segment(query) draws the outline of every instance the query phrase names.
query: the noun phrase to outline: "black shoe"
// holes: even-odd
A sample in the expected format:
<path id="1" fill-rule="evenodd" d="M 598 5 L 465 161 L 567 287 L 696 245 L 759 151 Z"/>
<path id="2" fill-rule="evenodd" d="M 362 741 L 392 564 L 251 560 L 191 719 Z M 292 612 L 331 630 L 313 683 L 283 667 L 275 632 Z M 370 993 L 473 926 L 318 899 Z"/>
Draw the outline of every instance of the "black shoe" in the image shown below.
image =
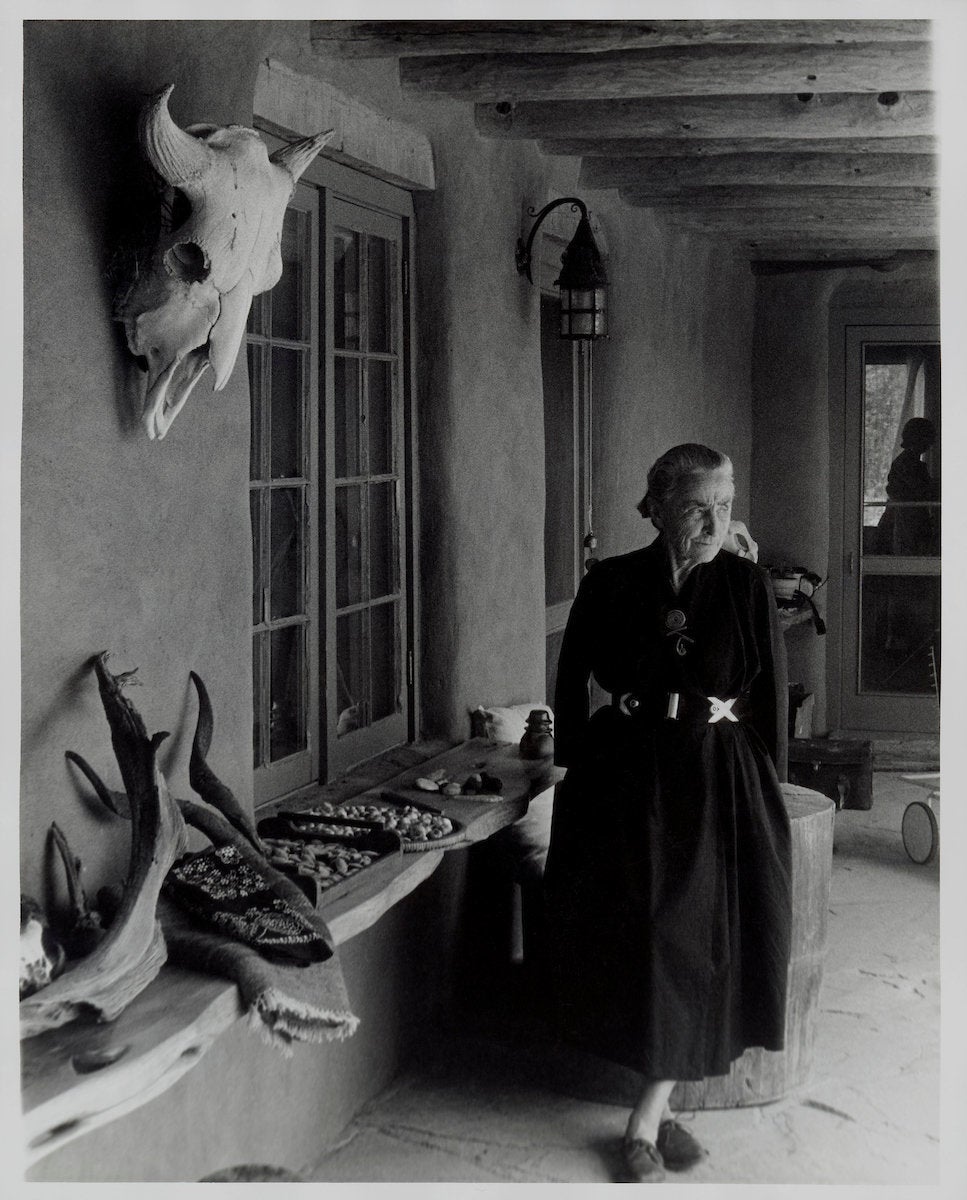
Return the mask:
<path id="1" fill-rule="evenodd" d="M 661 1182 L 665 1177 L 663 1158 L 654 1144 L 642 1138 L 631 1138 L 626 1136 L 623 1143 L 623 1158 L 630 1181 L 640 1183 Z"/>
<path id="2" fill-rule="evenodd" d="M 690 1132 L 673 1119 L 667 1119 L 660 1122 L 656 1147 L 665 1165 L 669 1170 L 678 1171 L 685 1170 L 695 1165 L 707 1156 L 707 1152 Z"/>

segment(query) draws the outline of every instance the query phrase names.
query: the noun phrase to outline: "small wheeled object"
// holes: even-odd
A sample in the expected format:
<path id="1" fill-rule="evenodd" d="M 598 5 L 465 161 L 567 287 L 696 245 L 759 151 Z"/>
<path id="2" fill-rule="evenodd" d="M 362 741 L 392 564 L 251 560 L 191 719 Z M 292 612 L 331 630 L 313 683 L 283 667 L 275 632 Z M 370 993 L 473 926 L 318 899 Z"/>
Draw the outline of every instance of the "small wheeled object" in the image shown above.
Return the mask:
<path id="1" fill-rule="evenodd" d="M 939 829 L 938 816 L 940 792 L 940 773 L 925 773 L 921 774 L 904 774 L 900 778 L 927 790 L 926 800 L 916 800 L 907 805 L 902 818 L 901 831 L 904 848 L 908 856 L 916 864 L 927 864 L 936 857 L 939 847 Z"/>

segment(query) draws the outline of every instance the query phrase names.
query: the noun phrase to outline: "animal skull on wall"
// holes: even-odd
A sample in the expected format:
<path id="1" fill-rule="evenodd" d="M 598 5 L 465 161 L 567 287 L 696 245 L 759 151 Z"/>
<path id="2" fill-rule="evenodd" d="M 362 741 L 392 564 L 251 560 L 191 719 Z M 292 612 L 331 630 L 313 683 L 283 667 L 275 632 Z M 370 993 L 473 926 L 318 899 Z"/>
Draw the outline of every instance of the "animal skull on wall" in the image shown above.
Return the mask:
<path id="1" fill-rule="evenodd" d="M 284 211 L 298 179 L 335 132 L 330 130 L 285 147 L 271 155 L 256 130 L 241 126 L 192 125 L 184 131 L 172 120 L 167 106 L 172 84 L 148 101 L 140 119 L 139 140 L 148 161 L 170 190 L 160 237 L 153 249 L 148 270 L 137 274 L 116 297 L 116 318 L 124 323 L 129 350 L 147 363 L 147 388 L 142 422 L 150 439 L 162 439 L 200 378 L 211 365 L 217 392 L 228 382 L 241 344 L 253 295 L 273 288 L 282 274 L 281 239 Z"/>

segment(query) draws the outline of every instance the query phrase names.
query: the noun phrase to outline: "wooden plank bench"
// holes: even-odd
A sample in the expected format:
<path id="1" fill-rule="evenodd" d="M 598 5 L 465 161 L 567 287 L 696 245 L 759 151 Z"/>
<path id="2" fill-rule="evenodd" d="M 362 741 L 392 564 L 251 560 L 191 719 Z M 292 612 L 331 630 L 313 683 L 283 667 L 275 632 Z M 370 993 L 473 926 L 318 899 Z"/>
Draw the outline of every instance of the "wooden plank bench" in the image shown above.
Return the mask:
<path id="1" fill-rule="evenodd" d="M 23 1105 L 27 1163 L 32 1163 L 75 1138 L 134 1109 L 161 1094 L 198 1063 L 217 1038 L 244 1014 L 234 983 L 168 965 L 113 1023 L 99 1024 L 77 1021 L 21 1043 Z M 480 765 L 504 782 L 502 800 L 486 802 L 428 794 L 429 800 L 465 825 L 466 845 L 483 840 L 525 814 L 530 798 L 544 787 L 548 764 L 522 761 L 515 746 L 497 746 L 475 738 L 429 760 L 421 761 L 352 797 L 358 800 L 410 784 L 419 776 L 440 768 L 460 780 Z M 361 872 L 359 885 L 347 895 L 319 906 L 337 946 L 360 934 L 431 875 L 441 863 L 444 850 L 404 854 L 393 873 L 369 888 Z M 319 799 L 334 799 L 331 784 L 285 800 L 285 807 L 309 807 Z M 349 799 L 350 788 L 344 784 L 339 789 L 339 799 Z M 99 1060 L 107 1063 L 98 1069 L 84 1069 L 84 1065 Z"/>

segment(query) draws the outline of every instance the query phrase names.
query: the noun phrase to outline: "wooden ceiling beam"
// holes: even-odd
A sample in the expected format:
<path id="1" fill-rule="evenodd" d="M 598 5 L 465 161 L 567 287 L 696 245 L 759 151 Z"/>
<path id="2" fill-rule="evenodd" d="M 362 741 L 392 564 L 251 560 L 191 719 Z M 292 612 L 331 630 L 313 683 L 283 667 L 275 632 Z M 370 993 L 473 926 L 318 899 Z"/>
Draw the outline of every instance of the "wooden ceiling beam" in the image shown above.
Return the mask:
<path id="1" fill-rule="evenodd" d="M 789 239 L 747 238 L 732 239 L 737 249 L 741 249 L 749 259 L 814 261 L 838 259 L 856 259 L 861 258 L 882 260 L 893 259 L 898 262 L 903 258 L 921 254 L 925 258 L 935 256 L 937 249 L 936 239 L 928 236 L 892 238 L 884 236 L 870 238 L 836 239 L 812 237 L 807 235 Z"/>
<path id="2" fill-rule="evenodd" d="M 310 22 L 310 39 L 315 52 L 354 58 L 469 53 L 494 53 L 525 49 L 529 52 L 597 52 L 621 49 L 704 44 L 839 44 L 920 41 L 929 37 L 929 22 L 920 20 L 793 20 L 517 21 L 341 21 L 314 20 Z"/>
<path id="3" fill-rule="evenodd" d="M 904 262 L 918 262 L 935 263 L 936 244 L 931 238 L 920 239 L 921 245 L 913 246 L 891 247 L 875 240 L 832 246 L 816 241 L 794 246 L 784 242 L 773 243 L 767 242 L 746 243 L 747 256 L 751 261 L 783 263 L 787 269 L 794 269 L 798 265 L 808 270 L 812 264 L 823 262 L 832 265 L 868 265 L 880 270 L 887 271 L 895 269 Z"/>
<path id="4" fill-rule="evenodd" d="M 938 151 L 938 139 L 925 135 L 905 137 L 812 138 L 774 137 L 720 138 L 705 140 L 672 137 L 636 138 L 609 137 L 595 138 L 558 138 L 541 140 L 538 144 L 540 151 L 547 156 L 639 158 L 717 157 L 727 155 L 777 154 L 831 155 L 935 155 Z"/>
<path id="5" fill-rule="evenodd" d="M 752 95 L 543 102 L 476 104 L 475 113 L 476 126 L 483 136 L 532 139 L 563 138 L 673 138 L 696 142 L 719 138 L 738 139 L 763 138 L 825 139 L 924 136 L 934 134 L 936 114 L 933 93 L 917 91 L 875 95 L 855 94 Z"/>
<path id="6" fill-rule="evenodd" d="M 477 102 L 624 99 L 635 97 L 748 95 L 782 93 L 871 93 L 930 90 L 930 45 L 926 42 L 901 43 L 811 46 L 787 45 L 702 45 L 639 50 L 607 51 L 595 54 L 512 54 L 454 55 L 400 59 L 400 81 L 404 92 L 473 100 Z"/>
<path id="7" fill-rule="evenodd" d="M 757 208 L 717 210 L 689 207 L 678 209 L 661 209 L 661 217 L 665 221 L 713 232 L 726 231 L 755 238 L 777 238 L 808 233 L 833 238 L 889 235 L 898 238 L 930 236 L 936 234 L 936 217 L 931 213 L 898 215 L 890 212 L 840 213 L 828 214 L 810 209 Z"/>
<path id="8" fill-rule="evenodd" d="M 592 188 L 639 186 L 650 188 L 699 187 L 725 185 L 790 185 L 828 186 L 847 185 L 857 188 L 929 187 L 936 179 L 937 161 L 931 156 L 901 155 L 763 154 L 720 155 L 697 159 L 679 158 L 590 157 L 582 161 L 579 185 Z"/>
<path id="9" fill-rule="evenodd" d="M 672 189 L 655 188 L 646 184 L 621 188 L 619 194 L 623 201 L 635 207 L 719 209 L 737 208 L 741 209 L 762 208 L 806 209 L 817 212 L 870 214 L 920 212 L 936 214 L 938 203 L 935 190 L 929 188 L 905 187 L 877 190 L 862 187 L 759 185 L 716 186 Z"/>

